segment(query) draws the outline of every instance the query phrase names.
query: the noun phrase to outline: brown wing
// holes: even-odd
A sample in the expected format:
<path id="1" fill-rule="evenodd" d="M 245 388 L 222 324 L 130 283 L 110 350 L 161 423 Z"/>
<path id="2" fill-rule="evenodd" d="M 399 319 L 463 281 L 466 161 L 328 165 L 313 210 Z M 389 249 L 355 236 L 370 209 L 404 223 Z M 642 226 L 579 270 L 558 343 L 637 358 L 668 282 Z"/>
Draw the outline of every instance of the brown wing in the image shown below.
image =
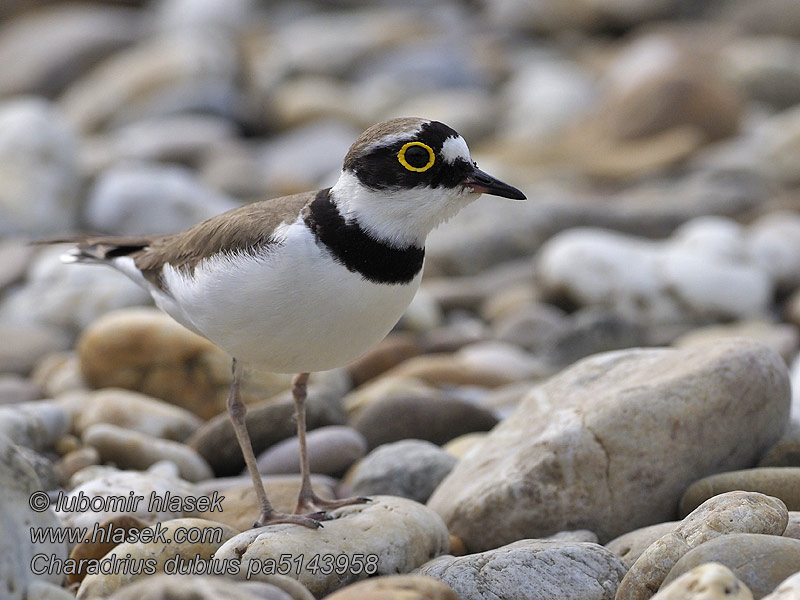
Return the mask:
<path id="1" fill-rule="evenodd" d="M 317 192 L 308 192 L 262 201 L 236 208 L 206 220 L 181 233 L 160 236 L 142 237 L 78 237 L 49 240 L 45 243 L 71 242 L 77 244 L 79 259 L 106 261 L 121 256 L 130 256 L 148 281 L 161 288 L 161 270 L 165 264 L 192 272 L 199 262 L 221 252 L 246 251 L 273 243 L 271 237 L 274 229 L 284 222 L 289 223 L 295 220 L 304 206 L 313 200 Z"/>

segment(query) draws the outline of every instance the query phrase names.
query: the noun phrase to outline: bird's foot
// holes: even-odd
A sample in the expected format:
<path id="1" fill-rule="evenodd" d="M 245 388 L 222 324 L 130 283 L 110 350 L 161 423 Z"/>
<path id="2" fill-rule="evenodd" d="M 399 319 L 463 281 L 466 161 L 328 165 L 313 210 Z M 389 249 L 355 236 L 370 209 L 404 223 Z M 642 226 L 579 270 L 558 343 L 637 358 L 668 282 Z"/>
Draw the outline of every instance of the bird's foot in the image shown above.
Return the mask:
<path id="1" fill-rule="evenodd" d="M 317 529 L 323 527 L 321 521 L 328 520 L 327 514 L 323 511 L 301 514 L 296 514 L 280 513 L 276 511 L 262 512 L 259 520 L 252 526 L 256 528 L 274 524 L 282 524 L 286 523 L 300 525 L 312 529 Z"/>
<path id="2" fill-rule="evenodd" d="M 330 500 L 322 498 L 312 492 L 309 494 L 300 496 L 295 510 L 295 514 L 301 514 L 312 510 L 323 511 L 323 514 L 328 511 L 347 506 L 371 502 L 371 498 L 361 497 L 354 497 L 342 499 Z"/>

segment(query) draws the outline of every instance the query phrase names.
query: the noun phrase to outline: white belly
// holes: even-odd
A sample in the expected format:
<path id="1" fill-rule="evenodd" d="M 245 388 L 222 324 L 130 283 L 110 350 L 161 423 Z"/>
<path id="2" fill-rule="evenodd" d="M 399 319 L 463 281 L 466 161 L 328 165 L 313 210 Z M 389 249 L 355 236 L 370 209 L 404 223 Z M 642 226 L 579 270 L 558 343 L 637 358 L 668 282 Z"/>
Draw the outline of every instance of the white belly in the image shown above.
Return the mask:
<path id="1" fill-rule="evenodd" d="M 320 371 L 343 366 L 359 357 L 384 337 L 401 317 L 418 288 L 422 272 L 408 285 L 375 284 L 346 269 L 319 248 L 305 226 L 298 222 L 287 228 L 285 242 L 260 256 L 219 257 L 202 262 L 190 278 L 167 266 L 163 275 L 174 302 L 154 294 L 157 304 L 180 322 L 189 321 L 194 329 L 239 360 L 270 371 L 291 373 Z"/>

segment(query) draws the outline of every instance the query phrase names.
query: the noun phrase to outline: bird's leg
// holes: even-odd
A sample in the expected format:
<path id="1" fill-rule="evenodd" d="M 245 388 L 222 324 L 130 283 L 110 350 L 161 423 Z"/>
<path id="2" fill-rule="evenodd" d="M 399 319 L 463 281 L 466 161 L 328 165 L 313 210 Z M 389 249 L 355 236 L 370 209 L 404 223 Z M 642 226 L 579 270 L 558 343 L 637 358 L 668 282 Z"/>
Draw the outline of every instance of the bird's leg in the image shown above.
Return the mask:
<path id="1" fill-rule="evenodd" d="M 297 425 L 297 431 L 300 453 L 301 487 L 295 512 L 297 514 L 303 513 L 314 510 L 330 510 L 344 506 L 369 502 L 368 498 L 357 497 L 337 500 L 326 500 L 316 495 L 312 487 L 310 477 L 310 471 L 306 439 L 305 402 L 307 395 L 307 384 L 309 377 L 309 373 L 300 373 L 293 378 L 292 385 L 292 392 L 295 406 Z"/>
<path id="2" fill-rule="evenodd" d="M 241 366 L 234 358 L 232 367 L 233 373 L 233 378 L 227 402 L 227 407 L 241 451 L 244 457 L 247 468 L 252 480 L 261 511 L 258 521 L 254 523 L 255 527 L 276 523 L 292 523 L 312 528 L 321 527 L 319 521 L 309 516 L 280 513 L 275 510 L 268 498 L 260 475 L 247 428 L 245 418 L 247 409 L 241 399 L 239 388 L 242 370 Z"/>

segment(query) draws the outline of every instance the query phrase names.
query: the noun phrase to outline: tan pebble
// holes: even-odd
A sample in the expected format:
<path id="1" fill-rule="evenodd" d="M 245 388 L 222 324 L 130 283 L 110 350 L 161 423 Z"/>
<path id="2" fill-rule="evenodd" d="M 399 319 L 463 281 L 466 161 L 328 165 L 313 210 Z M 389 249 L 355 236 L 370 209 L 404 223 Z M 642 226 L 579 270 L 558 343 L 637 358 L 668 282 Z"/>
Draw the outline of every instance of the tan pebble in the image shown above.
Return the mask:
<path id="1" fill-rule="evenodd" d="M 780 536 L 788 524 L 788 512 L 784 504 L 779 499 L 754 492 L 733 491 L 716 496 L 706 501 L 677 525 L 673 531 L 660 538 L 644 551 L 625 576 L 617 591 L 616 600 L 645 600 L 655 593 L 680 558 L 696 547 L 726 534 L 753 533 Z"/>
<path id="2" fill-rule="evenodd" d="M 454 556 L 463 556 L 467 554 L 467 550 L 465 545 L 463 541 L 460 537 L 451 534 L 449 535 L 450 543 L 450 554 Z"/>
<path id="3" fill-rule="evenodd" d="M 91 529 L 84 540 L 76 545 L 70 554 L 70 559 L 77 561 L 92 559 L 100 559 L 120 543 L 124 542 L 126 533 L 130 530 L 140 531 L 145 528 L 150 527 L 148 523 L 129 515 L 116 515 L 100 523 L 96 529 Z M 70 583 L 79 583 L 86 577 L 86 567 L 84 566 L 76 574 L 68 573 L 67 578 Z"/>
<path id="4" fill-rule="evenodd" d="M 430 385 L 438 386 L 445 385 L 471 385 L 492 388 L 501 386 L 516 380 L 503 372 L 486 367 L 482 367 L 472 364 L 461 358 L 448 354 L 427 354 L 407 360 L 385 373 L 386 377 L 408 377 L 420 379 Z"/>
<path id="5" fill-rule="evenodd" d="M 100 464 L 100 456 L 97 450 L 91 446 L 87 446 L 74 451 L 67 454 L 55 463 L 54 467 L 57 477 L 62 484 L 66 484 L 75 473 L 89 466 Z"/>
<path id="6" fill-rule="evenodd" d="M 405 360 L 418 355 L 421 350 L 419 345 L 416 341 L 416 336 L 406 333 L 392 333 L 361 358 L 350 364 L 347 368 L 353 379 L 353 386 L 357 387 L 381 374 Z"/>
<path id="7" fill-rule="evenodd" d="M 680 501 L 680 514 L 685 515 L 707 499 L 716 495 L 735 490 L 745 490 L 763 493 L 781 499 L 789 510 L 800 510 L 800 467 L 762 467 L 714 474 L 694 482 L 688 487 Z"/>
<path id="8" fill-rule="evenodd" d="M 753 595 L 744 583 L 737 579 L 733 572 L 724 565 L 717 563 L 706 563 L 689 571 L 658 591 L 652 598 L 660 600 L 753 600 Z"/>
<path id="9" fill-rule="evenodd" d="M 57 440 L 54 446 L 54 450 L 59 456 L 63 457 L 68 454 L 81 448 L 82 446 L 80 439 L 72 434 L 66 434 Z"/>
<path id="10" fill-rule="evenodd" d="M 466 433 L 457 437 L 452 439 L 443 446 L 444 451 L 453 456 L 460 458 L 470 451 L 474 445 L 486 438 L 486 434 L 483 432 L 477 431 L 472 433 Z"/>
<path id="11" fill-rule="evenodd" d="M 329 600 L 458 600 L 457 595 L 449 586 L 431 577 L 420 575 L 389 575 L 374 578 L 352 584 L 326 597 Z"/>

